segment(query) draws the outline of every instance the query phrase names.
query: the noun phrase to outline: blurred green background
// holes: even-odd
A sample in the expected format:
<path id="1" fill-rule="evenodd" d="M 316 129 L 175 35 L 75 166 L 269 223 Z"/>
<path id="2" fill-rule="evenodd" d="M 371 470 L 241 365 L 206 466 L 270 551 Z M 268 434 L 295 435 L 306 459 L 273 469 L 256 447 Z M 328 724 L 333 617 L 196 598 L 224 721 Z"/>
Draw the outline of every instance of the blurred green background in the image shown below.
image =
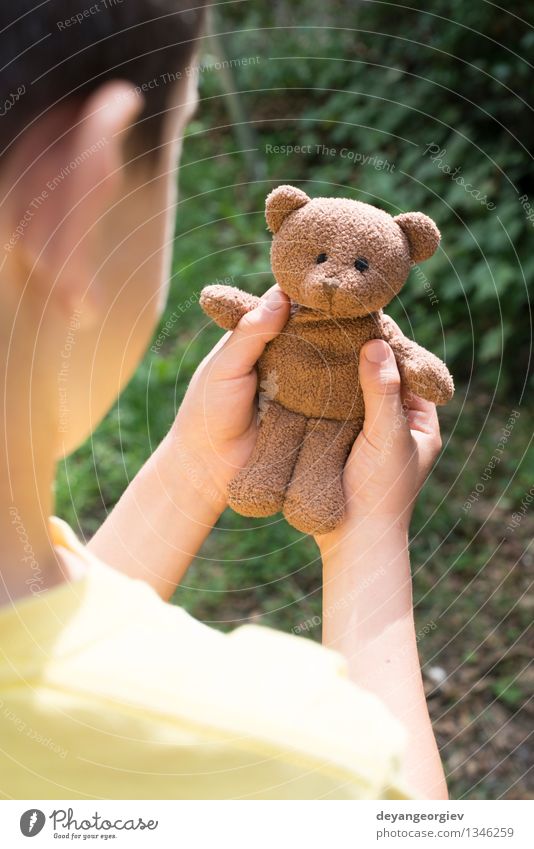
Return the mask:
<path id="1" fill-rule="evenodd" d="M 529 3 L 514 2 L 505 10 L 488 3 L 437 2 L 407 6 L 342 0 L 320 5 L 286 0 L 277 4 L 231 3 L 219 6 L 203 44 L 199 109 L 188 131 L 182 163 L 171 294 L 162 325 L 171 322 L 165 343 L 148 352 L 138 374 L 90 441 L 61 466 L 56 509 L 85 539 L 93 533 L 169 427 L 195 367 L 221 334 L 203 316 L 196 300 L 203 285 L 230 277 L 234 285 L 259 293 L 270 285 L 269 238 L 263 216 L 264 197 L 274 185 L 290 181 L 313 195 L 345 196 L 378 205 L 393 213 L 419 209 L 434 217 L 442 233 L 442 247 L 408 282 L 388 311 L 409 335 L 447 361 L 458 385 L 454 401 L 440 413 L 445 447 L 418 503 L 412 529 L 415 609 L 429 703 L 453 798 L 532 798 L 532 635 L 533 509 L 523 501 L 534 483 L 532 436 L 531 315 L 529 298 L 534 271 L 533 226 L 527 203 L 534 203 L 532 94 L 533 12 Z M 290 631 L 320 612 L 321 570 L 315 545 L 278 518 L 249 521 L 227 511 L 173 598 L 205 622 L 227 630 L 249 620 Z M 484 475 L 511 415 L 515 420 L 497 467 Z M 272 151 L 274 146 L 309 146 L 309 153 Z M 320 640 L 320 624 L 306 634 Z M 479 487 L 469 511 L 462 506 Z M 521 520 L 510 531 L 514 512 Z"/>

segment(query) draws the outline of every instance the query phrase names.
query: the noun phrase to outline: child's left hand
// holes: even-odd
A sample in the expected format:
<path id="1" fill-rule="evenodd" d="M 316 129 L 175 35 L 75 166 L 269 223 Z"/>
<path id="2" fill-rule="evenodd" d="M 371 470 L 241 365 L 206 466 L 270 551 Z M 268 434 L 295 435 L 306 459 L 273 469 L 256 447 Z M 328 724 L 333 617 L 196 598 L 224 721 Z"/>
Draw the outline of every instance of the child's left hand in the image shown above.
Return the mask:
<path id="1" fill-rule="evenodd" d="M 226 488 L 229 481 L 247 463 L 255 443 L 257 430 L 257 407 L 255 401 L 257 390 L 257 376 L 255 365 L 267 343 L 282 331 L 289 317 L 289 299 L 277 286 L 273 286 L 261 299 L 260 305 L 242 318 L 234 331 L 227 333 L 201 363 L 193 375 L 169 437 L 173 439 L 180 462 L 202 496 L 212 506 L 222 510 L 226 504 Z"/>

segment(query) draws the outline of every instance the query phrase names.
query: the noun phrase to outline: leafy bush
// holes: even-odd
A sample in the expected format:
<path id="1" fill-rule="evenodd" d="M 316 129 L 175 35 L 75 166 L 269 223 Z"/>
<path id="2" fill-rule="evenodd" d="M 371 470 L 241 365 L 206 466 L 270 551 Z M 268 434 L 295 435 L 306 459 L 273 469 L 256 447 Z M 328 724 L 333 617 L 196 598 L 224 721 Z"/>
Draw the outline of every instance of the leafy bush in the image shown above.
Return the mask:
<path id="1" fill-rule="evenodd" d="M 448 359 L 457 378 L 467 378 L 473 373 L 504 392 L 524 382 L 530 361 L 531 325 L 529 286 L 534 274 L 534 252 L 528 250 L 534 226 L 519 198 L 526 195 L 534 207 L 534 189 L 529 153 L 534 143 L 534 125 L 529 116 L 532 86 L 527 56 L 534 43 L 534 32 L 511 15 L 498 14 L 490 4 L 466 5 L 459 0 L 432 3 L 431 10 L 370 3 L 355 4 L 349 0 L 314 9 L 302 1 L 266 9 L 229 5 L 215 23 L 228 58 L 237 59 L 234 75 L 244 113 L 256 129 L 257 155 L 266 164 L 269 181 L 237 191 L 242 210 L 259 211 L 265 190 L 273 183 L 292 180 L 315 194 L 346 195 L 382 206 L 392 213 L 421 208 L 436 220 L 444 236 L 439 254 L 414 273 L 392 310 L 407 332 L 411 323 L 415 338 Z M 211 127 L 226 123 L 226 103 L 217 74 L 207 71 L 202 74 L 203 92 L 207 98 L 199 119 Z M 309 146 L 308 153 L 268 154 L 273 146 Z M 515 3 L 514 14 L 528 19 L 529 9 L 525 3 Z M 258 56 L 256 63 L 239 64 L 241 57 Z M 258 222 L 258 234 L 263 224 L 249 217 L 247 231 Z M 212 147 L 213 133 L 198 141 Z"/>

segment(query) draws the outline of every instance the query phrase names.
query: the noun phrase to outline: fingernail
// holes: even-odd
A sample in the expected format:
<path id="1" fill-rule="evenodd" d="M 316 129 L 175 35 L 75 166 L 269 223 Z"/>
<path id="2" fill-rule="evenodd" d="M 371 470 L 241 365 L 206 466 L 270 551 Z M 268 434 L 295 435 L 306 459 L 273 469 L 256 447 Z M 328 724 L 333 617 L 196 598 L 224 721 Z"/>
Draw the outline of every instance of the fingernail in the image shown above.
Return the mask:
<path id="1" fill-rule="evenodd" d="M 373 340 L 366 345 L 364 351 L 365 356 L 368 361 L 375 364 L 384 362 L 390 357 L 390 350 L 388 345 L 382 340 Z"/>
<path id="2" fill-rule="evenodd" d="M 267 309 L 274 312 L 280 310 L 287 302 L 283 295 L 277 291 L 273 291 L 263 300 L 262 304 Z"/>

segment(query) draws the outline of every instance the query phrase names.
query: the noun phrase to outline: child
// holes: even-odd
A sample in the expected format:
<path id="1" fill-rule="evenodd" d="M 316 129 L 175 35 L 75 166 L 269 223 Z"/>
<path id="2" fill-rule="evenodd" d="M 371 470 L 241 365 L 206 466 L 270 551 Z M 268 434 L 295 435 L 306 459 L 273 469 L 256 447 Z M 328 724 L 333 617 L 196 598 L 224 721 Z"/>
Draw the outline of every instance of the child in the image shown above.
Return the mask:
<path id="1" fill-rule="evenodd" d="M 5 149 L 0 172 L 2 195 L 0 227 L 4 252 L 1 268 L 2 417 L 0 515 L 0 792 L 4 798 L 349 798 L 446 798 L 443 774 L 424 699 L 413 620 L 407 534 L 412 505 L 440 447 L 436 408 L 416 398 L 402 399 L 394 356 L 384 341 L 369 342 L 359 363 L 367 420 L 347 463 L 343 482 L 349 508 L 342 527 L 317 539 L 324 566 L 324 646 L 251 625 L 221 635 L 166 602 L 225 506 L 225 484 L 246 462 L 255 440 L 255 363 L 267 342 L 283 330 L 289 311 L 287 299 L 275 286 L 233 332 L 225 336 L 195 372 L 173 427 L 86 548 L 63 522 L 52 518 L 54 463 L 88 437 L 130 377 L 149 342 L 165 300 L 173 232 L 176 174 L 183 131 L 195 105 L 194 48 L 203 16 L 172 0 L 94 6 L 90 15 L 74 0 L 37 5 L 25 0 L 14 11 L 0 11 L 7 68 L 3 102 L 20 93 L 1 119 Z"/>

